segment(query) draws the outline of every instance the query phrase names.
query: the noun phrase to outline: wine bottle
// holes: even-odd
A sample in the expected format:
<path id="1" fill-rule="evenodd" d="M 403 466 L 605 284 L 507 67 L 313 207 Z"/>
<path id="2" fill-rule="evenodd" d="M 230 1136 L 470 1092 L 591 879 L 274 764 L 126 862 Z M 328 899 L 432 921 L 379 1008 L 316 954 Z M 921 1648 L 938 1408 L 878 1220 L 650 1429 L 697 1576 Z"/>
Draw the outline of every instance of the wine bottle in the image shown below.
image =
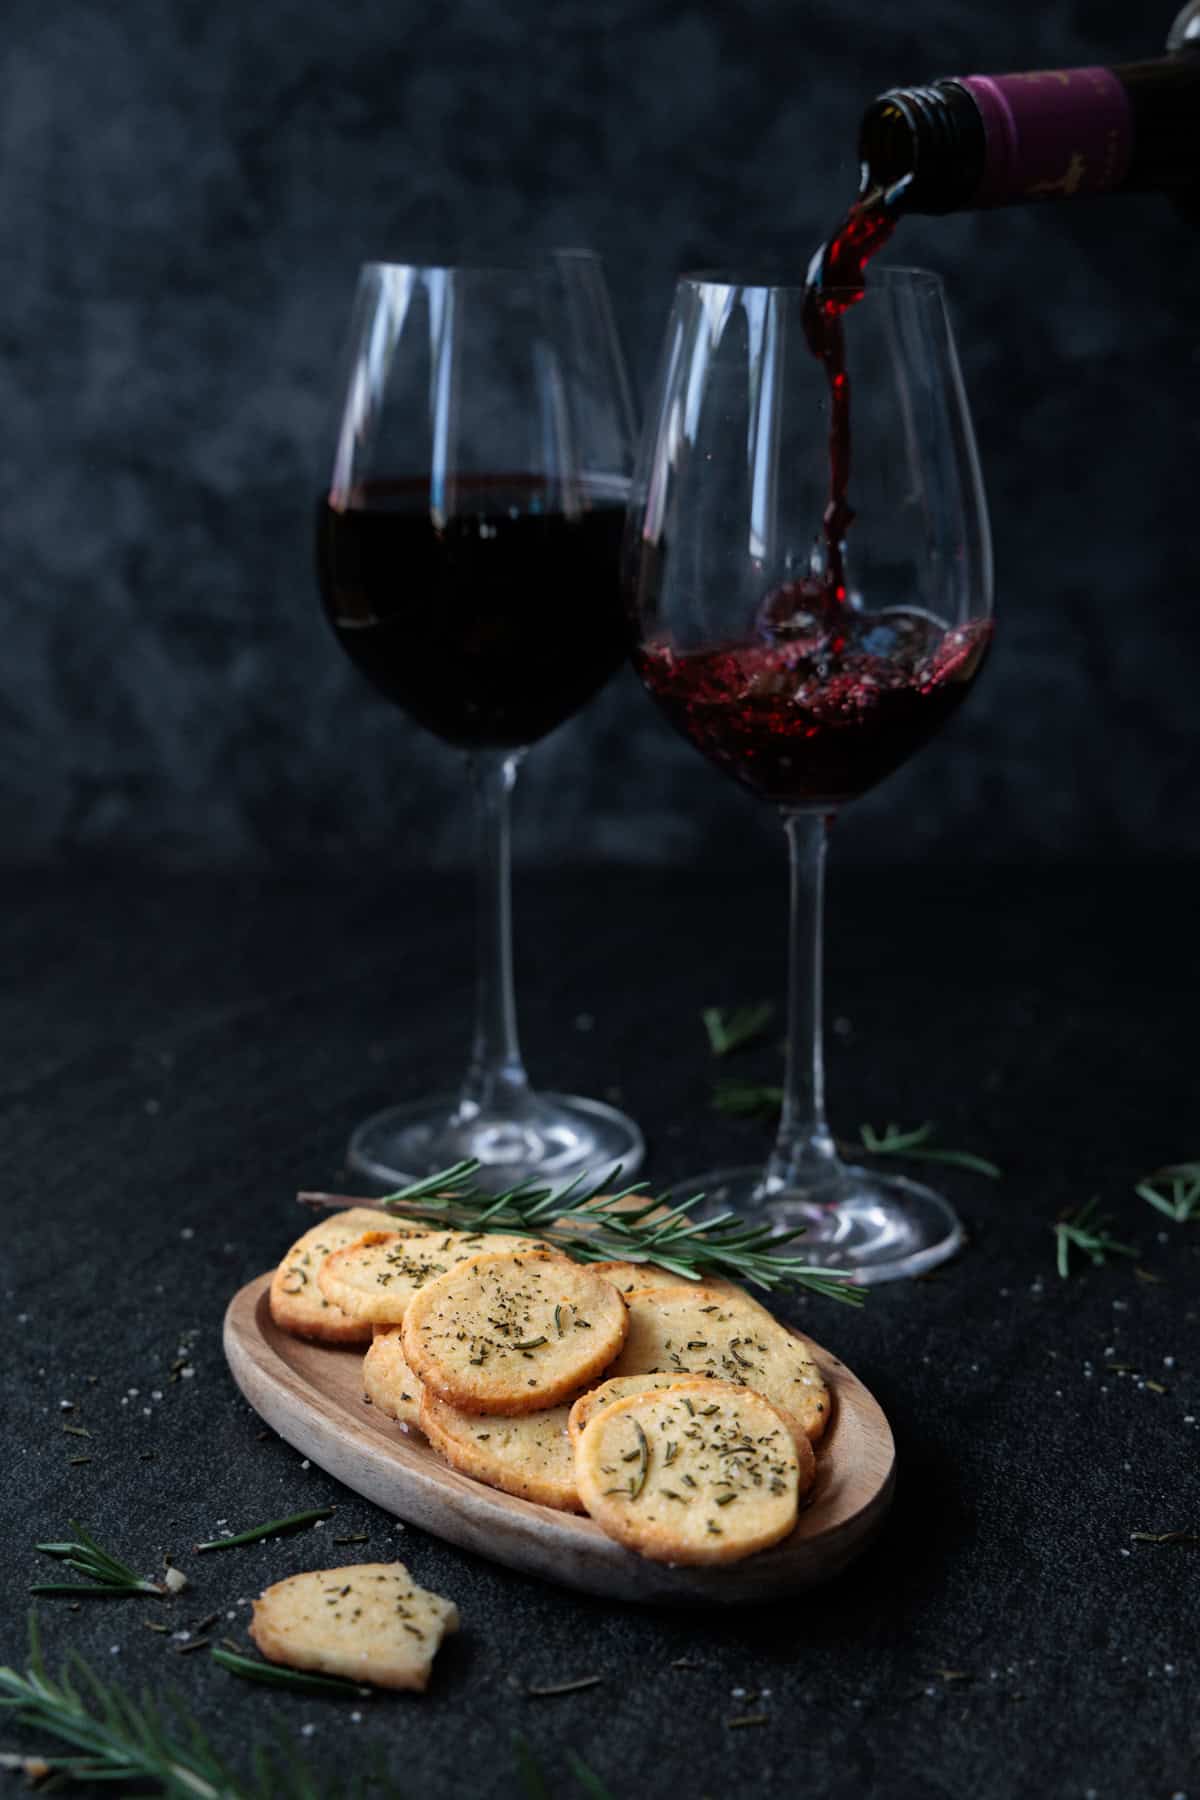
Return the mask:
<path id="1" fill-rule="evenodd" d="M 867 108 L 859 131 L 864 190 L 902 190 L 902 210 L 935 213 L 1122 190 L 1158 190 L 1180 198 L 1193 211 L 1200 183 L 1200 0 L 1190 0 L 1172 26 L 1166 55 L 1144 62 L 1002 75 L 944 78 L 927 85 L 893 88 L 878 96 Z"/>

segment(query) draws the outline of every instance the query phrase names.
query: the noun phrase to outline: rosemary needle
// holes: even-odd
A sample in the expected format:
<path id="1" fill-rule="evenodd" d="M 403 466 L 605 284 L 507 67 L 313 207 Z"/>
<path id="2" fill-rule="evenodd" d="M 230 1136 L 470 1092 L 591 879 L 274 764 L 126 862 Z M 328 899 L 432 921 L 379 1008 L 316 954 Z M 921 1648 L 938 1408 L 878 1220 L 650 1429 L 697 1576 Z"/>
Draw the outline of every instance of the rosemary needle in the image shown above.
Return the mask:
<path id="1" fill-rule="evenodd" d="M 315 1509 L 265 1523 L 233 1536 L 197 1544 L 195 1548 L 197 1552 L 217 1551 L 246 1544 L 292 1529 L 296 1529 L 331 1516 L 337 1510 L 334 1506 Z"/>
<path id="2" fill-rule="evenodd" d="M 526 1691 L 527 1697 L 554 1697 L 583 1691 L 601 1684 L 603 1677 L 599 1675 L 594 1675 L 556 1684 L 528 1687 Z"/>
<path id="3" fill-rule="evenodd" d="M 217 1645 L 210 1648 L 211 1659 L 231 1674 L 266 1685 L 364 1698 L 372 1695 L 371 1688 L 342 1678 L 292 1669 L 244 1655 Z"/>

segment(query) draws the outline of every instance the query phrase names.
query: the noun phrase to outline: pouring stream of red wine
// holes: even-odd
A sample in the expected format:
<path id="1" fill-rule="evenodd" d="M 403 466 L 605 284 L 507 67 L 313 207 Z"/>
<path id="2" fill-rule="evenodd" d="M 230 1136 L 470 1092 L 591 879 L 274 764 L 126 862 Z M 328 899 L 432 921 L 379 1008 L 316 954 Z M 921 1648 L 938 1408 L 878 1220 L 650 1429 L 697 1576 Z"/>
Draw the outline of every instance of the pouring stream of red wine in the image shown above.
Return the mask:
<path id="1" fill-rule="evenodd" d="M 840 606 L 846 602 L 845 539 L 855 513 L 848 500 L 851 454 L 850 385 L 846 364 L 843 314 L 864 296 L 866 265 L 888 243 L 899 217 L 900 204 L 913 176 L 907 175 L 886 188 L 870 183 L 864 173 L 864 187 L 836 231 L 814 256 L 807 273 L 802 322 L 811 353 L 825 366 L 830 398 L 829 454 L 831 495 L 823 518 L 826 595 Z"/>

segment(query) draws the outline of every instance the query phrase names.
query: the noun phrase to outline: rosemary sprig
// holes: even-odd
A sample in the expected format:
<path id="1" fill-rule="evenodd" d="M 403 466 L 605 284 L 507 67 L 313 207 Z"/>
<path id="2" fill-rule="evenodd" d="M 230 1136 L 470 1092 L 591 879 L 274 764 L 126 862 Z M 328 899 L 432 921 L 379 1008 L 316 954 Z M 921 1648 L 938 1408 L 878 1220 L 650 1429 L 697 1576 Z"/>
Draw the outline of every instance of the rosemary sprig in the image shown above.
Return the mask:
<path id="1" fill-rule="evenodd" d="M 45 1583 L 32 1586 L 29 1591 L 34 1594 L 46 1595 L 127 1596 L 146 1594 L 162 1597 L 170 1591 L 165 1585 L 144 1579 L 118 1558 L 106 1551 L 78 1521 L 70 1520 L 70 1526 L 76 1535 L 75 1540 L 35 1544 L 37 1550 L 65 1561 L 67 1567 L 90 1578 L 90 1584 L 70 1583 Z"/>
<path id="2" fill-rule="evenodd" d="M 501 1232 L 536 1236 L 580 1262 L 618 1260 L 651 1263 L 693 1280 L 715 1273 L 771 1290 L 794 1286 L 852 1304 L 862 1304 L 866 1293 L 850 1283 L 845 1271 L 821 1269 L 778 1251 L 803 1234 L 803 1227 L 778 1233 L 768 1224 L 751 1224 L 728 1210 L 699 1222 L 687 1216 L 704 1197 L 701 1193 L 679 1202 L 670 1197 L 646 1197 L 644 1182 L 619 1190 L 620 1167 L 590 1188 L 581 1177 L 559 1189 L 525 1181 L 497 1195 L 481 1190 L 474 1179 L 479 1163 L 466 1161 L 400 1189 L 376 1203 L 381 1207 L 478 1233 Z"/>
<path id="3" fill-rule="evenodd" d="M 271 1686 L 303 1691 L 321 1692 L 350 1697 L 370 1698 L 373 1690 L 366 1686 L 343 1678 L 295 1669 L 244 1655 L 219 1646 L 213 1646 L 210 1651 L 211 1659 L 228 1672 L 244 1679 Z"/>
<path id="4" fill-rule="evenodd" d="M 237 1535 L 197 1544 L 194 1549 L 199 1553 L 222 1550 L 247 1544 L 275 1534 L 299 1528 L 330 1517 L 337 1510 L 333 1505 L 295 1514 L 251 1528 Z"/>
<path id="5" fill-rule="evenodd" d="M 1177 1224 L 1200 1220 L 1200 1160 L 1167 1166 L 1143 1178 L 1135 1187 L 1137 1195 Z"/>
<path id="6" fill-rule="evenodd" d="M 776 1008 L 770 1001 L 732 1008 L 708 1007 L 703 1010 L 701 1016 L 708 1038 L 711 1051 L 714 1056 L 722 1057 L 757 1041 L 764 1035 Z"/>
<path id="7" fill-rule="evenodd" d="M 1137 1250 L 1114 1239 L 1107 1232 L 1108 1216 L 1098 1212 L 1098 1201 L 1093 1197 L 1078 1208 L 1063 1214 L 1052 1227 L 1056 1240 L 1056 1263 L 1059 1276 L 1065 1280 L 1070 1272 L 1070 1250 L 1075 1249 L 1089 1256 L 1094 1265 L 1103 1265 L 1110 1255 L 1137 1256 Z"/>
<path id="8" fill-rule="evenodd" d="M 148 1697 L 137 1702 L 119 1688 L 102 1680 L 80 1656 L 73 1656 L 56 1680 L 46 1671 L 34 1616 L 30 1616 L 29 1666 L 24 1672 L 0 1666 L 0 1709 L 12 1724 L 43 1732 L 74 1754 L 38 1757 L 54 1773 L 70 1780 L 153 1784 L 152 1791 L 171 1800 L 321 1800 L 321 1790 L 287 1746 L 276 1759 L 261 1753 L 255 1759 L 255 1779 L 247 1783 L 237 1778 L 216 1752 L 197 1723 L 173 1702 L 174 1730 Z"/>

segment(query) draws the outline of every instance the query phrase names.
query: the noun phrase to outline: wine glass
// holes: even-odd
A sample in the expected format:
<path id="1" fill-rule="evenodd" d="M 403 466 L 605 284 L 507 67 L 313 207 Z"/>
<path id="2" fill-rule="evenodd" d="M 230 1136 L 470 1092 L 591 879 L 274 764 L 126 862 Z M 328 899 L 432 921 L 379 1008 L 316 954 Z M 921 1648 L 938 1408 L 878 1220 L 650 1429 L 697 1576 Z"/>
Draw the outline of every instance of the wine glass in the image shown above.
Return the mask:
<path id="1" fill-rule="evenodd" d="M 636 1123 L 598 1100 L 532 1090 L 519 1048 L 512 971 L 510 904 L 510 796 L 525 750 L 583 706 L 624 661 L 629 643 L 619 578 L 621 536 L 636 439 L 634 413 L 601 265 L 585 252 L 555 252 L 513 269 L 371 263 L 360 271 L 330 482 L 317 511 L 317 565 L 326 614 L 343 649 L 370 681 L 425 729 L 466 752 L 475 793 L 479 833 L 479 961 L 473 1048 L 460 1092 L 398 1104 L 364 1121 L 351 1136 L 347 1163 L 369 1181 L 389 1188 L 470 1157 L 480 1161 L 480 1184 L 500 1189 L 530 1176 L 556 1181 L 641 1161 L 645 1147 Z"/>
<path id="2" fill-rule="evenodd" d="M 910 757 L 960 705 L 985 659 L 991 633 L 991 551 L 984 492 L 942 284 L 932 273 L 882 269 L 865 289 L 823 291 L 819 317 L 805 288 L 718 277 L 680 280 L 630 501 L 624 566 L 641 680 L 675 726 L 716 764 L 781 813 L 790 851 L 791 892 L 788 1056 L 781 1124 L 766 1167 L 720 1171 L 688 1183 L 719 1203 L 806 1230 L 805 1253 L 868 1284 L 920 1272 L 954 1253 L 962 1230 L 947 1202 L 923 1184 L 842 1164 L 826 1120 L 822 1036 L 822 905 L 827 839 L 834 814 Z"/>

